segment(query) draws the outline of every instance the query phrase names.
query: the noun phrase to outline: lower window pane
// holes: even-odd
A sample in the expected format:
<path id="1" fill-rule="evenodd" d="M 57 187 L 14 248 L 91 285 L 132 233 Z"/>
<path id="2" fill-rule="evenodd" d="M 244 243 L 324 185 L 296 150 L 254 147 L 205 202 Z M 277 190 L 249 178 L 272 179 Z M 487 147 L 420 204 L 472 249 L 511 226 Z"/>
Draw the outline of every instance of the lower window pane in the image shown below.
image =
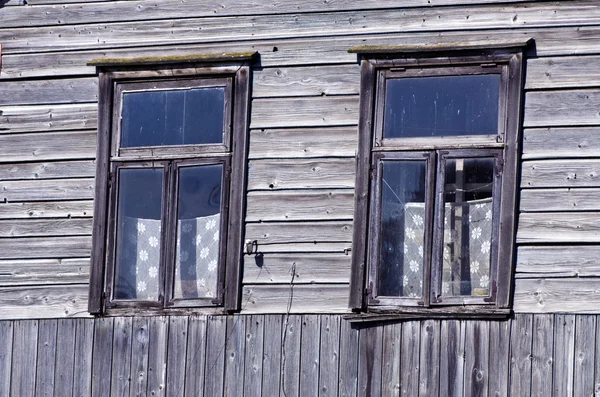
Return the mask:
<path id="1" fill-rule="evenodd" d="M 116 256 L 113 299 L 129 299 L 157 301 L 159 292 L 159 273 L 161 238 L 161 221 L 163 172 L 163 168 L 128 169 L 119 169 L 119 192 L 117 212 Z"/>
<path id="2" fill-rule="evenodd" d="M 425 228 L 425 195 L 426 165 L 425 161 L 383 161 L 381 183 L 381 207 L 380 254 L 377 281 L 377 296 L 395 296 L 419 298 L 423 295 L 424 244 Z"/>
<path id="3" fill-rule="evenodd" d="M 493 201 L 492 196 L 494 180 L 495 164 L 495 158 L 466 158 L 464 159 L 447 159 L 445 167 L 444 204 L 444 215 L 442 291 L 442 296 L 488 296 L 489 293 L 493 214 Z"/>
<path id="4" fill-rule="evenodd" d="M 207 298 L 212 298 L 216 296 L 217 290 L 219 256 L 221 197 L 222 165 L 209 165 L 205 166 L 193 166 L 183 167 L 179 169 L 178 205 L 174 292 L 174 299 Z"/>

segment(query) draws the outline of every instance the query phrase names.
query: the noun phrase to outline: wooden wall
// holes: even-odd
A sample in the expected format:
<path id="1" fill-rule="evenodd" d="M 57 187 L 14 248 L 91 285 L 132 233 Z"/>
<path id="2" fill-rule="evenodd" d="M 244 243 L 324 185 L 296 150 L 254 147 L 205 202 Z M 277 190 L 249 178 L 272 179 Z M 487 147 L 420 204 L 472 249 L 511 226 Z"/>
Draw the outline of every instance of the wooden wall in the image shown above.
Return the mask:
<path id="1" fill-rule="evenodd" d="M 199 0 L 114 1 L 54 0 L 0 0 L 0 43 L 3 52 L 0 73 L 0 318 L 49 318 L 86 315 L 94 178 L 95 137 L 98 81 L 94 69 L 85 63 L 93 58 L 225 51 L 257 50 L 261 55 L 253 70 L 246 238 L 258 241 L 258 250 L 264 254 L 264 266 L 258 267 L 252 255 L 245 258 L 243 306 L 246 313 L 285 312 L 293 283 L 292 313 L 343 312 L 347 310 L 353 204 L 354 158 L 357 142 L 359 71 L 356 56 L 346 50 L 358 44 L 411 44 L 533 37 L 537 45 L 528 55 L 526 83 L 517 269 L 515 284 L 515 312 L 600 313 L 600 124 L 600 8 L 596 1 L 443 0 L 363 1 L 326 2 L 320 0 L 243 2 L 224 0 L 214 4 Z"/>
<path id="2" fill-rule="evenodd" d="M 287 397 L 334 396 L 345 397 L 416 396 L 432 397 L 507 396 L 582 397 L 600 393 L 600 338 L 595 337 L 600 330 L 600 318 L 595 315 L 547 314 L 518 314 L 506 321 L 421 320 L 354 327 L 339 315 L 261 315 L 226 317 L 139 317 L 0 321 L 0 395 L 25 397 L 42 396 L 52 397 L 167 396 L 172 397 L 195 396 L 244 396 Z"/>

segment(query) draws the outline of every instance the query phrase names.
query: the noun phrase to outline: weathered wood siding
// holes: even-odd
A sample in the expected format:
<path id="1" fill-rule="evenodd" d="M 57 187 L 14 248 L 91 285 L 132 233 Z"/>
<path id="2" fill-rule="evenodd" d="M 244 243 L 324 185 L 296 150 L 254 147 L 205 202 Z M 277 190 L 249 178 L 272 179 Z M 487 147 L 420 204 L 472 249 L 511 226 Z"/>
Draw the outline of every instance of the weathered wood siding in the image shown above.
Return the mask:
<path id="1" fill-rule="evenodd" d="M 245 256 L 243 313 L 286 312 L 290 295 L 293 313 L 347 312 L 352 220 L 359 91 L 359 71 L 356 55 L 346 51 L 357 44 L 414 44 L 533 37 L 536 42 L 527 59 L 515 295 L 514 311 L 600 313 L 600 114 L 600 8 L 596 1 L 445 0 L 361 1 L 222 1 L 214 5 L 199 0 L 175 1 L 4 0 L 0 2 L 0 44 L 2 48 L 2 66 L 0 70 L 0 318 L 50 318 L 86 315 L 94 181 L 95 131 L 97 124 L 97 76 L 86 63 L 93 58 L 249 50 L 259 51 L 260 59 L 253 67 L 249 165 L 245 238 L 258 241 L 258 249 L 264 256 L 264 266 L 258 267 L 253 256 Z M 430 345 L 429 333 L 414 334 Z M 487 328 L 474 328 L 468 332 L 487 333 Z M 389 368 L 383 377 L 391 376 L 398 370 Z M 373 338 L 389 338 L 387 331 Z"/>
<path id="2" fill-rule="evenodd" d="M 252 396 L 256 397 L 329 396 L 335 397 L 424 396 L 519 396 L 570 397 L 591 396 L 600 392 L 600 338 L 596 337 L 600 321 L 597 315 L 547 314 L 516 314 L 512 319 L 500 321 L 454 320 L 428 320 L 354 325 L 338 315 L 241 315 L 222 317 L 131 317 L 92 319 L 0 320 L 0 395 L 73 397 L 78 396 Z"/>

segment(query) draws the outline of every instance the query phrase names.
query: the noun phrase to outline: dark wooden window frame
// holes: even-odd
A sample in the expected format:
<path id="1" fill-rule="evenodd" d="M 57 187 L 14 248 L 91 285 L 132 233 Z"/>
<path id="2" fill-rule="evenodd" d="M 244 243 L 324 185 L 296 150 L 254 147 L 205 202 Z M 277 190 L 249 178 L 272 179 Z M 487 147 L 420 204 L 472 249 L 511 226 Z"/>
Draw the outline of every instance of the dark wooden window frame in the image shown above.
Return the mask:
<path id="1" fill-rule="evenodd" d="M 245 193 L 247 165 L 250 83 L 250 66 L 256 52 L 229 54 L 204 54 L 170 58 L 155 57 L 94 60 L 88 64 L 99 67 L 99 120 L 97 141 L 95 211 L 93 230 L 88 311 L 93 314 L 119 315 L 133 312 L 162 314 L 200 311 L 208 313 L 229 312 L 239 310 L 241 291 L 243 216 L 245 209 Z M 159 303 L 111 299 L 115 244 L 115 210 L 117 199 L 117 168 L 164 167 L 162 207 L 163 239 L 169 240 L 161 243 L 160 299 Z M 175 233 L 171 230 L 176 222 L 178 171 L 182 166 L 223 164 L 219 268 L 217 294 L 216 298 L 187 300 L 171 299 L 174 267 Z M 212 86 L 225 87 L 225 106 L 224 135 L 223 144 L 181 145 L 153 147 L 119 148 L 121 90 L 157 90 Z"/>
<path id="2" fill-rule="evenodd" d="M 532 40 L 525 41 L 472 45 L 463 44 L 425 47 L 402 46 L 390 47 L 365 46 L 352 48 L 350 52 L 358 53 L 361 66 L 361 88 L 355 200 L 354 225 L 349 307 L 367 317 L 377 319 L 383 316 L 450 317 L 472 316 L 493 317 L 510 313 L 514 269 L 519 159 L 521 135 L 524 70 L 523 53 Z M 434 182 L 444 180 L 443 158 L 496 157 L 497 174 L 494 178 L 493 204 L 495 213 L 493 246 L 503 248 L 492 251 L 492 262 L 490 266 L 490 288 L 494 279 L 495 285 L 487 298 L 466 299 L 459 297 L 437 301 L 435 291 L 440 288 L 439 261 L 435 258 L 441 254 L 439 219 L 443 207 L 436 198 L 444 184 Z M 498 135 L 463 136 L 447 138 L 440 137 L 383 139 L 384 84 L 386 78 L 425 76 L 451 76 L 496 73 L 501 75 L 498 115 Z M 379 238 L 377 231 L 380 195 L 377 191 L 378 165 L 383 159 L 401 159 L 419 159 L 428 161 L 426 188 L 426 226 L 423 298 L 420 302 L 410 301 L 404 298 L 382 299 L 377 298 L 374 277 Z"/>

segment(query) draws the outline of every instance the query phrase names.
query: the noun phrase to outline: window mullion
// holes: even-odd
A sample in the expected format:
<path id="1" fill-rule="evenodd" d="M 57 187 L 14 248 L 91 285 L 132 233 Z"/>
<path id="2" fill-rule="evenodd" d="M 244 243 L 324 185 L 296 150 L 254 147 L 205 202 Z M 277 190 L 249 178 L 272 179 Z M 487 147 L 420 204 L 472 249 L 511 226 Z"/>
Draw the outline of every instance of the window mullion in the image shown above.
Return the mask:
<path id="1" fill-rule="evenodd" d="M 433 226 L 432 241 L 430 249 L 431 255 L 431 261 L 430 263 L 432 275 L 430 283 L 431 287 L 431 293 L 430 295 L 432 304 L 439 303 L 442 286 L 442 268 L 444 245 L 444 221 L 445 217 L 444 198 L 445 168 L 445 159 L 440 151 L 435 151 L 435 168 L 435 192 L 433 195 L 431 207 L 433 212 L 432 221 Z"/>
<path id="2" fill-rule="evenodd" d="M 176 209 L 177 202 L 176 169 L 174 161 L 169 161 L 165 166 L 165 177 L 162 222 L 161 272 L 160 295 L 162 298 L 162 304 L 166 307 L 169 303 L 173 294 L 174 268 L 175 257 L 176 231 L 177 224 L 176 220 L 177 208 Z"/>

